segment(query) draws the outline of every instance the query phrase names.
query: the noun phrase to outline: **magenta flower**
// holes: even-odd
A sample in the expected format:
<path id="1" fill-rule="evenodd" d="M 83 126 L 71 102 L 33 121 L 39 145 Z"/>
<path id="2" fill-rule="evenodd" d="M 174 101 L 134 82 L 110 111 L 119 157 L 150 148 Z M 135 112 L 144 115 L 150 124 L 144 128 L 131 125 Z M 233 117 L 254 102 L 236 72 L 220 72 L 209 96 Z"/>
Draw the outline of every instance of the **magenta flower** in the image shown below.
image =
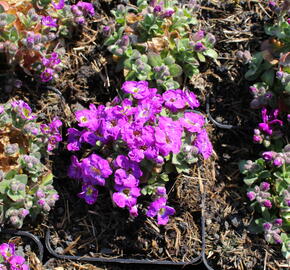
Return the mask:
<path id="1" fill-rule="evenodd" d="M 247 196 L 250 201 L 251 201 L 255 200 L 256 196 L 256 193 L 252 191 L 248 192 L 247 191 Z"/>
<path id="2" fill-rule="evenodd" d="M 158 225 L 165 225 L 167 224 L 169 220 L 169 216 L 173 215 L 175 212 L 174 208 L 171 207 L 166 205 L 167 200 L 163 197 L 161 197 L 151 203 L 148 210 L 146 214 L 149 217 L 155 217 L 157 214 L 157 219 Z"/>
<path id="3" fill-rule="evenodd" d="M 177 154 L 180 150 L 182 142 L 181 141 L 182 132 L 183 130 L 181 126 L 179 121 L 174 121 L 170 118 L 161 116 L 159 119 L 158 125 L 155 129 L 155 134 L 156 146 L 158 147 L 159 151 L 163 156 L 167 156 L 170 152 Z"/>
<path id="4" fill-rule="evenodd" d="M 206 48 L 201 42 L 197 42 L 194 46 L 194 50 L 197 52 L 202 52 L 206 50 Z"/>
<path id="5" fill-rule="evenodd" d="M 117 192 L 113 193 L 113 200 L 116 204 L 118 207 L 122 208 L 126 207 L 130 208 L 136 205 L 137 201 L 137 197 L 138 197 L 141 195 L 140 190 L 141 189 L 137 187 L 127 188 L 129 187 L 117 186 L 116 184 L 115 188 Z"/>
<path id="6" fill-rule="evenodd" d="M 105 185 L 105 179 L 109 177 L 112 173 L 112 171 L 108 162 L 108 161 L 95 154 L 91 154 L 90 156 L 86 158 L 82 161 L 82 166 L 84 175 L 83 178 L 84 181 L 93 184 L 97 184 L 103 186 Z"/>
<path id="7" fill-rule="evenodd" d="M 193 92 L 189 91 L 185 91 L 184 94 L 184 96 L 185 100 L 189 107 L 193 109 L 199 107 L 200 105 L 199 101 L 197 100 L 196 96 Z"/>
<path id="8" fill-rule="evenodd" d="M 150 95 L 150 91 L 148 87 L 148 82 L 146 81 L 127 81 L 124 83 L 123 84 L 121 89 L 126 93 L 132 94 L 134 98 L 139 100 L 147 97 Z"/>
<path id="9" fill-rule="evenodd" d="M 41 73 L 40 77 L 42 82 L 47 82 L 52 80 L 53 78 L 54 70 L 51 68 L 47 68 Z"/>
<path id="10" fill-rule="evenodd" d="M 6 260 L 15 254 L 15 245 L 11 243 L 11 244 L 4 243 L 0 245 L 0 255 Z"/>
<path id="11" fill-rule="evenodd" d="M 0 113 L 1 115 L 4 111 L 4 108 L 1 104 L 0 106 Z"/>
<path id="12" fill-rule="evenodd" d="M 49 27 L 57 27 L 57 19 L 55 19 L 49 16 L 42 16 L 42 24 Z"/>
<path id="13" fill-rule="evenodd" d="M 279 112 L 279 110 L 277 109 L 273 111 L 269 114 L 267 114 L 267 110 L 268 109 L 264 108 L 262 110 L 262 120 L 263 122 L 258 125 L 260 130 L 262 131 L 268 135 L 272 135 L 274 130 L 276 126 L 283 126 L 283 122 L 281 120 L 277 119 Z"/>
<path id="14" fill-rule="evenodd" d="M 185 112 L 184 114 L 184 118 L 181 118 L 180 121 L 183 127 L 187 129 L 190 132 L 195 133 L 193 132 L 200 133 L 202 129 L 202 128 L 205 123 L 205 120 L 203 116 L 199 114 L 191 112 Z"/>
<path id="15" fill-rule="evenodd" d="M 199 30 L 199 31 L 195 33 L 192 37 L 192 40 L 196 42 L 202 40 L 203 39 L 205 35 L 205 31 L 201 30 Z"/>
<path id="16" fill-rule="evenodd" d="M 26 262 L 24 258 L 22 256 L 14 255 L 10 258 L 9 257 L 9 261 L 11 269 L 12 270 L 29 270 L 29 266 L 24 262 Z"/>
<path id="17" fill-rule="evenodd" d="M 77 3 L 76 6 L 81 9 L 85 16 L 88 14 L 91 14 L 89 15 L 94 16 L 95 12 L 94 7 L 91 3 L 85 2 L 80 1 L 80 2 Z"/>
<path id="18" fill-rule="evenodd" d="M 32 111 L 29 105 L 23 101 L 21 100 L 17 101 L 15 101 L 11 103 L 12 107 L 20 114 L 21 118 L 25 119 L 26 120 L 32 120 L 36 118 L 37 116 L 34 114 L 32 114 Z"/>
<path id="19" fill-rule="evenodd" d="M 85 199 L 86 203 L 90 204 L 91 205 L 95 203 L 97 199 L 98 194 L 98 190 L 91 185 L 85 184 L 83 185 L 82 186 L 82 192 L 81 192 L 77 195 L 81 198 Z"/>
<path id="20" fill-rule="evenodd" d="M 178 89 L 176 90 L 169 90 L 164 93 L 163 94 L 162 96 L 164 100 L 164 106 L 169 109 L 173 112 L 177 112 L 177 111 L 182 109 L 186 106 L 186 102 L 184 98 L 184 94 L 183 94 L 182 90 Z"/>
<path id="21" fill-rule="evenodd" d="M 71 159 L 71 164 L 68 171 L 68 175 L 70 178 L 80 180 L 82 177 L 82 171 L 81 162 L 79 162 L 76 156 L 72 156 Z"/>
<path id="22" fill-rule="evenodd" d="M 263 203 L 263 205 L 267 208 L 272 208 L 272 204 L 270 200 L 265 200 Z"/>
<path id="23" fill-rule="evenodd" d="M 212 145 L 210 141 L 207 133 L 205 129 L 203 129 L 197 136 L 195 140 L 194 145 L 195 146 L 198 148 L 199 154 L 201 154 L 204 158 L 205 159 L 209 158 L 212 155 L 213 149 Z"/>
<path id="24" fill-rule="evenodd" d="M 51 3 L 55 9 L 59 10 L 64 8 L 65 2 L 65 0 L 57 0 L 57 2 L 53 1 Z"/>

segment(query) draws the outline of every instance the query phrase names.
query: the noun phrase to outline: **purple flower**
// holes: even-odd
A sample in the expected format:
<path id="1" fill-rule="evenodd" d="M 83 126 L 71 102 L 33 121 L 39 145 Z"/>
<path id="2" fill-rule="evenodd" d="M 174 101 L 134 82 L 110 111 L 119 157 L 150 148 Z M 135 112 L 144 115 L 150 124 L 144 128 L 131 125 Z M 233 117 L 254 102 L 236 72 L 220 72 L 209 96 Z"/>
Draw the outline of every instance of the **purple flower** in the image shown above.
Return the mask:
<path id="1" fill-rule="evenodd" d="M 94 7 L 91 3 L 85 2 L 79 1 L 81 2 L 78 2 L 76 6 L 82 10 L 85 16 L 88 14 L 91 14 L 89 15 L 94 16 L 95 12 Z"/>
<path id="2" fill-rule="evenodd" d="M 162 196 L 166 195 L 166 188 L 161 186 L 160 186 L 156 188 L 156 194 L 160 196 Z"/>
<path id="3" fill-rule="evenodd" d="M 11 243 L 11 244 L 4 243 L 0 245 L 0 254 L 3 258 L 7 260 L 7 259 L 15 254 L 15 245 Z"/>
<path id="4" fill-rule="evenodd" d="M 177 111 L 182 109 L 186 106 L 186 102 L 184 98 L 184 94 L 183 94 L 182 90 L 178 89 L 176 90 L 169 90 L 164 93 L 163 94 L 162 96 L 164 100 L 165 101 L 164 106 L 169 109 L 173 112 L 177 112 Z"/>
<path id="5" fill-rule="evenodd" d="M 54 150 L 55 149 L 58 142 L 62 141 L 62 136 L 59 134 L 56 134 L 49 136 L 48 141 L 48 145 L 47 150 L 50 151 Z"/>
<path id="6" fill-rule="evenodd" d="M 277 167 L 278 167 L 282 166 L 285 162 L 285 161 L 281 156 L 277 156 L 277 158 L 276 156 L 273 162 L 273 164 Z"/>
<path id="7" fill-rule="evenodd" d="M 117 192 L 113 193 L 113 197 L 112 195 L 113 200 L 116 204 L 118 207 L 122 208 L 126 207 L 130 208 L 136 205 L 137 201 L 137 197 L 138 197 L 141 195 L 140 190 L 141 189 L 137 187 L 127 188 L 129 187 L 117 186 L 116 184 L 115 188 Z"/>
<path id="8" fill-rule="evenodd" d="M 36 118 L 36 115 L 32 114 L 32 111 L 29 105 L 23 101 L 21 100 L 17 101 L 12 102 L 12 107 L 20 114 L 21 118 L 22 118 L 26 120 L 32 120 Z"/>
<path id="9" fill-rule="evenodd" d="M 189 91 L 185 91 L 184 93 L 184 97 L 186 102 L 189 106 L 189 107 L 193 109 L 199 107 L 200 104 L 196 97 L 196 96 L 193 92 Z"/>
<path id="10" fill-rule="evenodd" d="M 42 16 L 42 24 L 49 27 L 57 27 L 57 19 L 55 19 L 49 16 Z"/>
<path id="11" fill-rule="evenodd" d="M 210 157 L 213 151 L 213 148 L 208 136 L 207 132 L 204 128 L 197 136 L 194 142 L 194 147 L 195 145 L 198 149 L 199 153 L 200 154 L 206 159 Z"/>
<path id="12" fill-rule="evenodd" d="M 280 218 L 276 219 L 275 218 L 274 224 L 275 222 L 275 225 L 280 227 L 281 225 L 282 227 L 283 220 Z"/>
<path id="13" fill-rule="evenodd" d="M 269 222 L 267 222 L 263 224 L 263 226 L 264 230 L 268 231 L 271 230 L 272 226 L 273 225 Z"/>
<path id="14" fill-rule="evenodd" d="M 156 5 L 153 10 L 154 13 L 158 13 L 161 12 L 162 8 L 160 5 Z"/>
<path id="15" fill-rule="evenodd" d="M 192 37 L 192 40 L 196 42 L 202 40 L 203 39 L 205 35 L 205 31 L 201 30 L 199 30 L 199 31 L 195 33 Z"/>
<path id="16" fill-rule="evenodd" d="M 191 112 L 185 112 L 184 115 L 184 117 L 180 119 L 180 121 L 183 127 L 187 129 L 190 132 L 195 133 L 193 132 L 200 133 L 202 129 L 202 128 L 205 123 L 205 120 L 203 116 L 199 114 Z"/>
<path id="17" fill-rule="evenodd" d="M 268 161 L 272 161 L 274 158 L 276 154 L 275 152 L 271 151 L 267 151 L 263 153 L 262 156 L 264 160 Z"/>
<path id="18" fill-rule="evenodd" d="M 1 115 L 4 111 L 4 108 L 1 104 L 0 106 L 0 113 Z"/>
<path id="19" fill-rule="evenodd" d="M 53 79 L 54 70 L 51 68 L 47 68 L 41 73 L 40 77 L 42 82 L 47 82 Z"/>
<path id="20" fill-rule="evenodd" d="M 166 17 L 171 17 L 175 12 L 173 9 L 169 8 L 170 9 L 166 9 L 162 15 L 162 17 L 168 18 Z"/>
<path id="21" fill-rule="evenodd" d="M 262 182 L 260 185 L 260 189 L 263 191 L 268 191 L 270 188 L 270 184 L 267 182 Z"/>
<path id="22" fill-rule="evenodd" d="M 82 192 L 81 192 L 77 195 L 81 198 L 85 199 L 86 203 L 90 204 L 91 205 L 95 203 L 97 199 L 98 194 L 98 190 L 91 185 L 85 184 L 83 185 L 82 186 Z"/>
<path id="23" fill-rule="evenodd" d="M 9 261 L 11 269 L 12 270 L 29 270 L 29 266 L 25 263 L 25 259 L 22 256 L 14 255 L 10 258 L 9 257 Z"/>
<path id="24" fill-rule="evenodd" d="M 108 162 L 108 161 L 95 154 L 91 154 L 89 157 L 85 158 L 82 162 L 82 166 L 84 175 L 83 177 L 84 181 L 93 184 L 97 184 L 103 186 L 105 185 L 105 178 L 108 178 L 112 173 L 112 171 Z"/>
<path id="25" fill-rule="evenodd" d="M 65 0 L 58 0 L 58 3 L 57 3 L 54 1 L 51 2 L 51 3 L 55 9 L 59 10 L 64 8 L 65 2 L 64 4 Z"/>
<path id="26" fill-rule="evenodd" d="M 253 201 L 256 197 L 256 193 L 252 191 L 248 192 L 247 191 L 247 196 L 250 201 Z"/>
<path id="27" fill-rule="evenodd" d="M 265 200 L 263 203 L 263 205 L 267 208 L 272 208 L 272 204 L 270 200 Z"/>
<path id="28" fill-rule="evenodd" d="M 182 142 L 181 141 L 182 131 L 183 131 L 179 121 L 173 121 L 171 118 L 162 116 L 159 119 L 158 125 L 155 129 L 155 134 L 154 134 L 156 142 L 156 146 L 158 147 L 159 151 L 163 156 L 167 156 L 170 152 L 177 154 L 180 150 Z"/>
<path id="29" fill-rule="evenodd" d="M 71 159 L 71 164 L 68 171 L 68 175 L 70 178 L 77 179 L 81 179 L 82 177 L 82 169 L 81 164 L 78 160 L 76 156 L 72 156 Z"/>
<path id="30" fill-rule="evenodd" d="M 277 109 L 273 111 L 268 115 L 267 113 L 267 109 L 263 107 L 262 112 L 262 119 L 263 123 L 261 123 L 258 125 L 260 130 L 264 132 L 264 133 L 268 135 L 272 135 L 274 130 L 275 126 L 283 126 L 283 122 L 281 120 L 277 119 L 279 112 L 279 110 Z"/>
<path id="31" fill-rule="evenodd" d="M 148 210 L 146 214 L 149 217 L 155 217 L 157 214 L 157 219 L 158 225 L 165 225 L 167 224 L 169 220 L 169 216 L 173 215 L 175 212 L 174 208 L 167 206 L 166 203 L 167 202 L 166 198 L 162 197 L 161 197 L 151 203 Z"/>
<path id="32" fill-rule="evenodd" d="M 127 81 L 122 85 L 121 89 L 126 93 L 128 93 L 132 94 L 135 99 L 143 99 L 149 96 L 150 95 L 150 91 L 148 87 L 148 82 L 146 81 Z"/>
<path id="33" fill-rule="evenodd" d="M 197 52 L 202 52 L 206 50 L 206 48 L 201 42 L 197 42 L 194 46 L 194 50 Z"/>

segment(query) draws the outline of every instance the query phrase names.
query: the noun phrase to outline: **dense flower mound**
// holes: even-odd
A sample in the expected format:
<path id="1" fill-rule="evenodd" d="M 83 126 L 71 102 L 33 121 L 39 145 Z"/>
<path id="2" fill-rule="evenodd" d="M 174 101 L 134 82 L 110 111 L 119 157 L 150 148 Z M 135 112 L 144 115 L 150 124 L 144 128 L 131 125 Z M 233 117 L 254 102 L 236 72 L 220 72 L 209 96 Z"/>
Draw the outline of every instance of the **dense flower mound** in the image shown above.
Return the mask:
<path id="1" fill-rule="evenodd" d="M 121 99 L 117 97 L 107 106 L 101 105 L 97 107 L 91 103 L 89 109 L 79 110 L 75 114 L 80 130 L 73 128 L 68 129 L 68 139 L 67 150 L 72 151 L 80 151 L 83 144 L 90 146 L 92 150 L 80 159 L 73 155 L 68 173 L 71 178 L 78 179 L 82 184 L 82 192 L 78 195 L 89 204 L 95 203 L 98 196 L 98 186 L 105 186 L 112 191 L 112 199 L 115 205 L 121 208 L 127 208 L 132 216 L 138 216 L 138 199 L 142 196 L 151 196 L 153 201 L 148 207 L 147 214 L 148 218 L 157 216 L 158 223 L 163 225 L 167 223 L 170 215 L 174 214 L 175 210 L 167 204 L 167 198 L 165 184 L 169 179 L 168 174 L 176 170 L 180 172 L 189 172 L 190 167 L 199 157 L 210 158 L 212 151 L 212 147 L 205 129 L 205 118 L 198 112 L 192 110 L 198 107 L 199 103 L 194 93 L 178 89 L 165 91 L 162 95 L 158 93 L 156 88 L 150 88 L 147 81 L 127 81 L 121 86 L 126 98 Z"/>
<path id="2" fill-rule="evenodd" d="M 269 1 L 269 8 L 277 15 L 278 21 L 273 25 L 266 26 L 265 32 L 271 36 L 268 40 L 264 41 L 261 47 L 262 51 L 257 53 L 252 58 L 249 52 L 239 52 L 239 57 L 249 64 L 249 69 L 246 75 L 246 79 L 259 82 L 250 87 L 253 99 L 250 105 L 252 109 L 261 110 L 261 121 L 254 130 L 253 141 L 258 144 L 262 144 L 267 148 L 259 155 L 262 157 L 254 161 L 249 160 L 241 162 L 241 170 L 245 175 L 244 181 L 248 186 L 247 196 L 250 201 L 261 217 L 255 220 L 256 227 L 258 232 L 264 232 L 265 238 L 269 243 L 282 244 L 282 252 L 286 259 L 290 262 L 290 156 L 289 133 L 290 108 L 289 95 L 290 85 L 289 54 L 290 22 L 288 17 L 290 10 L 290 1 L 286 0 L 280 7 L 275 1 Z"/>
<path id="3" fill-rule="evenodd" d="M 184 75 L 190 79 L 194 75 L 199 73 L 199 67 L 200 62 L 207 62 L 206 57 L 217 58 L 217 52 L 213 49 L 215 42 L 215 38 L 212 34 L 207 33 L 203 30 L 193 29 L 198 23 L 196 16 L 199 7 L 196 0 L 184 1 L 180 1 L 138 0 L 137 6 L 129 5 L 118 5 L 116 10 L 112 11 L 115 20 L 108 23 L 103 29 L 103 33 L 107 38 L 105 44 L 113 55 L 113 59 L 118 62 L 117 69 L 123 69 L 126 80 L 145 80 L 155 82 L 158 87 L 166 90 L 180 87 L 179 83 L 181 75 Z"/>
<path id="4" fill-rule="evenodd" d="M 7 103 L 0 107 L 0 223 L 4 223 L 8 222 L 14 226 L 20 228 L 26 216 L 30 216 L 33 220 L 40 212 L 48 213 L 53 206 L 58 198 L 58 196 L 52 185 L 52 175 L 50 171 L 41 161 L 48 155 L 48 151 L 52 151 L 62 139 L 59 129 L 62 124 L 56 117 L 49 125 L 36 123 L 37 117 L 32 111 L 28 104 L 21 100 Z"/>
<path id="5" fill-rule="evenodd" d="M 11 243 L 10 244 L 4 243 L 0 245 L 0 270 L 30 270 L 29 265 L 28 265 L 23 257 L 15 254 L 15 245 Z"/>
<path id="6" fill-rule="evenodd" d="M 9 0 L 0 2 L 0 53 L 5 53 L 6 62 L 4 63 L 9 71 L 7 74 L 8 78 L 13 73 L 16 66 L 20 65 L 27 74 L 36 76 L 43 82 L 47 82 L 53 79 L 64 66 L 61 60 L 64 50 L 61 45 L 61 38 L 70 36 L 74 28 L 85 23 L 86 17 L 94 15 L 94 8 L 92 4 L 85 2 L 79 2 L 75 5 L 66 5 L 64 0 L 25 0 L 19 1 Z M 16 88 L 20 86 L 19 82 L 10 77 L 9 80 Z"/>

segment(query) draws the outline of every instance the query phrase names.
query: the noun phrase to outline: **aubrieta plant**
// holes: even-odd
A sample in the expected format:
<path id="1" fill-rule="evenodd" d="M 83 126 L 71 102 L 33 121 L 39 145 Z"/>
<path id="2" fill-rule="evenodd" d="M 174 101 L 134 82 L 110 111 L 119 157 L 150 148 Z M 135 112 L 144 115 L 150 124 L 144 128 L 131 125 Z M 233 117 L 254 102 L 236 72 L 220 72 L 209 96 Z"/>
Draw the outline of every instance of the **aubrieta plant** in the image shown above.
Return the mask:
<path id="1" fill-rule="evenodd" d="M 259 159 L 252 161 L 250 160 L 241 162 L 240 169 L 245 176 L 244 181 L 248 186 L 247 198 L 252 202 L 252 206 L 261 214 L 261 218 L 255 220 L 257 231 L 264 232 L 265 239 L 271 244 L 282 244 L 282 252 L 286 259 L 290 262 L 290 150 L 289 139 L 290 101 L 289 97 L 290 91 L 290 59 L 289 55 L 290 47 L 290 21 L 288 17 L 290 13 L 290 1 L 286 0 L 280 7 L 273 1 L 268 2 L 270 9 L 277 14 L 278 21 L 274 25 L 266 26 L 266 33 L 272 37 L 262 43 L 262 52 L 258 52 L 252 58 L 248 52 L 240 53 L 240 57 L 250 64 L 246 76 L 247 80 L 260 81 L 249 88 L 254 97 L 251 103 L 251 108 L 261 110 L 261 116 L 262 120 L 254 131 L 253 142 L 266 146 L 266 151 L 262 152 Z"/>
<path id="2" fill-rule="evenodd" d="M 56 117 L 49 125 L 36 123 L 36 115 L 32 111 L 28 104 L 21 100 L 7 103 L 0 107 L 0 205 L 0 224 L 8 223 L 18 228 L 21 227 L 26 216 L 30 216 L 33 221 L 39 213 L 48 213 L 58 199 L 58 195 L 52 185 L 53 177 L 51 172 L 42 162 L 47 156 L 49 151 L 52 151 L 62 139 L 59 129 L 62 124 Z"/>
<path id="3" fill-rule="evenodd" d="M 165 90 L 178 88 L 183 75 L 188 78 L 192 78 L 193 75 L 199 73 L 199 66 L 200 62 L 206 62 L 206 57 L 217 58 L 217 54 L 213 47 L 215 43 L 215 36 L 202 30 L 197 31 L 193 28 L 198 22 L 196 18 L 196 14 L 199 7 L 195 0 L 191 0 L 186 4 L 182 4 L 177 1 L 163 1 L 153 0 L 149 3 L 145 0 L 138 0 L 136 8 L 131 5 L 126 6 L 120 5 L 112 12 L 116 20 L 103 27 L 103 34 L 108 37 L 105 44 L 113 55 L 113 59 L 118 62 L 117 69 L 124 70 L 125 80 L 139 80 L 154 81 L 158 87 Z"/>
<path id="4" fill-rule="evenodd" d="M 15 245 L 12 243 L 4 243 L 0 245 L 0 270 L 30 270 L 29 266 L 25 260 L 25 258 L 16 254 L 15 249 Z"/>
<path id="5" fill-rule="evenodd" d="M 6 65 L 5 69 L 8 75 L 14 72 L 18 65 L 28 74 L 37 77 L 43 82 L 47 82 L 55 78 L 64 65 L 61 60 L 64 50 L 61 38 L 70 36 L 76 26 L 84 24 L 87 16 L 92 16 L 95 14 L 93 4 L 81 1 L 74 5 L 65 4 L 65 0 L 25 0 L 19 1 L 10 0 L 6 1 L 0 1 L 0 52 L 3 57 L 2 65 Z M 13 82 L 15 87 L 19 86 L 19 81 Z"/>
<path id="6" fill-rule="evenodd" d="M 82 185 L 82 192 L 78 195 L 89 204 L 93 204 L 97 201 L 99 187 L 106 186 L 112 193 L 112 199 L 115 205 L 121 208 L 127 208 L 133 217 L 138 216 L 138 203 L 141 197 L 151 197 L 152 201 L 148 206 L 146 213 L 148 217 L 157 217 L 158 224 L 165 225 L 176 210 L 167 205 L 167 193 L 165 185 L 169 180 L 168 174 L 175 171 L 189 173 L 191 166 L 201 157 L 208 159 L 212 153 L 212 147 L 205 127 L 205 118 L 198 112 L 192 110 L 198 107 L 199 103 L 194 93 L 178 89 L 168 90 L 162 94 L 158 94 L 156 88 L 150 88 L 147 81 L 126 81 L 122 87 L 125 97 L 122 101 L 118 96 L 107 106 L 101 105 L 97 107 L 91 104 L 89 109 L 79 110 L 75 114 L 80 130 L 73 128 L 68 129 L 68 141 L 67 150 L 72 151 L 79 151 L 85 145 L 89 146 L 90 151 L 84 155 L 72 156 L 72 161 L 68 173 L 71 178 L 81 181 Z"/>

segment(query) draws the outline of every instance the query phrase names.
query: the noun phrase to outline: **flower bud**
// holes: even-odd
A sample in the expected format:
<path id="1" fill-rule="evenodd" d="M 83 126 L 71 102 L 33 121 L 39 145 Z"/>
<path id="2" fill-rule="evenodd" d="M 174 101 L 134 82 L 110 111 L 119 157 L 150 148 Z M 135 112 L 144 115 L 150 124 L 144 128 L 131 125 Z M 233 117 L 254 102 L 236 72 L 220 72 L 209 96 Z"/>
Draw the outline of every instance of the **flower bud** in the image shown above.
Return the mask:
<path id="1" fill-rule="evenodd" d="M 85 18 L 81 16 L 82 17 L 76 17 L 75 20 L 76 23 L 81 25 L 85 23 Z"/>
<path id="2" fill-rule="evenodd" d="M 22 208 L 20 209 L 19 210 L 19 215 L 21 218 L 25 218 L 29 213 L 29 210 Z"/>
<path id="3" fill-rule="evenodd" d="M 247 196 L 250 201 L 253 201 L 256 197 L 256 196 L 255 192 L 251 191 L 249 192 L 247 192 Z"/>
<path id="4" fill-rule="evenodd" d="M 21 222 L 18 216 L 15 215 L 14 217 L 14 215 L 9 218 L 9 219 L 12 225 L 16 227 L 18 227 L 21 223 Z"/>
<path id="5" fill-rule="evenodd" d="M 199 41 L 203 39 L 205 35 L 205 32 L 202 30 L 200 30 L 194 34 L 192 38 L 193 41 L 195 42 Z"/>
<path id="6" fill-rule="evenodd" d="M 210 33 L 209 32 L 206 36 L 206 40 L 212 45 L 214 45 L 216 43 L 216 39 L 214 35 Z"/>
<path id="7" fill-rule="evenodd" d="M 283 221 L 280 217 L 279 219 L 275 219 L 274 223 L 275 223 L 276 226 L 282 226 Z"/>
<path id="8" fill-rule="evenodd" d="M 271 207 L 272 209 L 272 204 L 270 200 L 266 200 L 263 202 L 263 206 L 265 206 L 265 207 L 270 209 Z"/>
<path id="9" fill-rule="evenodd" d="M 267 182 L 262 182 L 260 185 L 260 189 L 263 191 L 268 191 L 270 188 L 270 184 Z"/>
<path id="10" fill-rule="evenodd" d="M 276 152 L 272 151 L 267 151 L 262 154 L 263 159 L 267 161 L 271 161 L 275 158 L 276 154 Z"/>
<path id="11" fill-rule="evenodd" d="M 268 222 L 266 223 L 265 224 L 264 222 L 263 227 L 265 231 L 269 231 L 272 227 L 272 224 Z"/>
<path id="12" fill-rule="evenodd" d="M 42 191 L 44 190 L 38 189 L 36 193 L 36 196 L 40 199 L 45 197 L 45 193 Z"/>

